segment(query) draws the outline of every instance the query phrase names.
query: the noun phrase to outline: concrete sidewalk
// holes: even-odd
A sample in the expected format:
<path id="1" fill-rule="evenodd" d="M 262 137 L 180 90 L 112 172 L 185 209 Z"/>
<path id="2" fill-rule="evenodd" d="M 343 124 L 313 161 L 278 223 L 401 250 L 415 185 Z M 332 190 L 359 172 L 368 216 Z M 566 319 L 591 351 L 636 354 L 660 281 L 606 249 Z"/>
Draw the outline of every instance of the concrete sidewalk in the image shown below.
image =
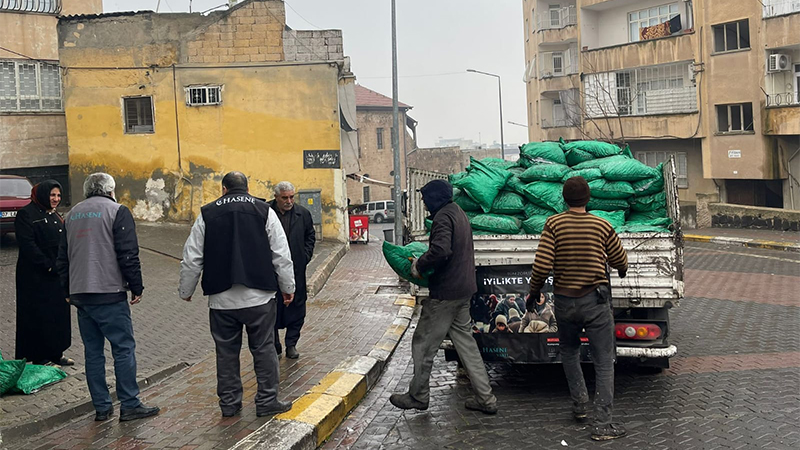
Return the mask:
<path id="1" fill-rule="evenodd" d="M 701 242 L 708 242 L 725 245 L 737 245 L 754 248 L 761 248 L 796 252 L 800 252 L 800 232 L 792 231 L 783 232 L 774 230 L 742 229 L 728 228 L 706 228 L 704 229 L 697 229 L 685 230 L 684 237 L 686 241 Z"/>
<path id="2" fill-rule="evenodd" d="M 298 401 L 294 419 L 288 420 L 293 428 L 282 429 L 283 436 L 302 438 L 307 442 L 316 442 L 331 432 L 343 417 L 343 412 L 366 391 L 360 388 L 355 396 L 338 397 L 335 415 L 327 415 L 322 428 L 308 422 L 318 420 L 309 416 L 318 409 L 312 406 L 306 393 L 313 390 L 315 398 L 332 399 L 346 381 L 365 388 L 375 382 L 377 373 L 374 368 L 362 374 L 353 373 L 360 367 L 357 360 L 386 358 L 399 340 L 406 327 L 396 324 L 398 312 L 410 316 L 411 308 L 396 303 L 401 287 L 396 276 L 384 261 L 378 241 L 367 245 L 353 246 L 338 265 L 325 286 L 309 303 L 306 323 L 298 349 L 302 356 L 297 360 L 281 359 L 280 398 Z M 110 421 L 96 424 L 91 413 L 79 418 L 62 427 L 8 445 L 8 449 L 81 448 L 229 448 L 267 423 L 275 423 L 276 419 L 256 417 L 252 401 L 256 386 L 250 354 L 245 348 L 242 354 L 242 373 L 245 392 L 245 406 L 240 416 L 222 419 L 217 405 L 215 357 L 212 353 L 180 373 L 144 391 L 142 400 L 162 407 L 162 413 L 155 418 L 131 422 Z M 146 232 L 142 226 L 142 246 L 148 245 Z M 208 335 L 207 325 L 202 331 Z"/>
<path id="3" fill-rule="evenodd" d="M 198 295 L 195 301 L 188 303 L 179 300 L 177 294 L 179 263 L 183 245 L 189 233 L 189 225 L 137 223 L 145 289 L 142 303 L 131 307 L 137 344 L 137 361 L 140 388 L 144 389 L 196 363 L 213 352 L 213 343 L 208 330 L 208 310 L 206 302 Z M 64 353 L 76 360 L 76 365 L 64 368 L 69 377 L 32 395 L 7 395 L 0 398 L 0 447 L 54 427 L 93 411 L 85 381 L 83 348 L 73 307 L 72 328 L 72 346 Z M 17 256 L 16 243 L 12 236 L 3 239 L 0 255 L 0 309 L 4 312 L 0 321 L 0 347 L 7 358 L 13 356 L 15 325 L 15 264 Z M 347 245 L 331 241 L 324 241 L 318 244 L 308 272 L 310 289 L 321 286 L 346 252 Z M 107 381 L 114 391 L 113 361 L 108 344 L 106 344 Z"/>

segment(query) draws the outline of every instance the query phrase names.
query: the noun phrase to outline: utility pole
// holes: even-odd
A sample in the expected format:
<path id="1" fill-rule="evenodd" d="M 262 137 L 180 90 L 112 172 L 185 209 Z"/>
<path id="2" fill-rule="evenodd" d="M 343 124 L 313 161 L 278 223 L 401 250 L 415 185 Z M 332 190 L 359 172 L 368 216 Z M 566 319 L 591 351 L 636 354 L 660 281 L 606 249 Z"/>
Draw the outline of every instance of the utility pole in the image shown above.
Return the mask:
<path id="1" fill-rule="evenodd" d="M 396 26 L 396 0 L 391 0 L 391 22 L 392 44 L 392 79 L 393 131 L 391 138 L 392 139 L 394 176 L 394 195 L 395 209 L 394 236 L 393 243 L 397 245 L 402 245 L 403 241 L 403 226 L 404 218 L 402 213 L 403 209 L 401 206 L 402 198 L 400 156 L 399 135 L 401 131 L 399 126 L 398 89 L 397 49 Z"/>

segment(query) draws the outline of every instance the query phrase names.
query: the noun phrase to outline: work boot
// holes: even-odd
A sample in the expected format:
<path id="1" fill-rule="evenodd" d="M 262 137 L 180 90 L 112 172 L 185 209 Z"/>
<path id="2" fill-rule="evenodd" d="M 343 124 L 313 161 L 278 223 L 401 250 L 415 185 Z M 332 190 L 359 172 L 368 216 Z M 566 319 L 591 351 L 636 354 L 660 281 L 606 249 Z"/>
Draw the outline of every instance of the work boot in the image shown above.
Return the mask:
<path id="1" fill-rule="evenodd" d="M 424 403 L 419 401 L 415 399 L 408 393 L 402 394 L 392 394 L 390 397 L 390 401 L 392 405 L 401 409 L 407 410 L 411 409 L 424 410 L 428 410 L 428 403 Z"/>
<path id="2" fill-rule="evenodd" d="M 113 407 L 105 411 L 96 411 L 96 415 L 94 420 L 99 422 L 108 420 L 113 414 Z"/>
<path id="3" fill-rule="evenodd" d="M 256 414 L 257 412 L 257 417 L 261 417 L 270 416 L 282 413 L 288 412 L 292 407 L 292 402 L 287 402 L 277 401 L 273 404 L 268 407 L 260 408 L 257 407 Z"/>
<path id="4" fill-rule="evenodd" d="M 238 407 L 221 409 L 221 413 L 222 417 L 232 417 L 239 414 L 242 410 L 242 406 L 240 404 Z"/>
<path id="5" fill-rule="evenodd" d="M 293 359 L 297 359 L 299 358 L 299 354 L 296 349 L 295 346 L 288 346 L 286 350 L 286 354 L 287 358 Z"/>
<path id="6" fill-rule="evenodd" d="M 597 441 L 602 441 L 616 439 L 625 436 L 627 432 L 624 427 L 620 424 L 606 424 L 600 425 L 594 427 L 591 435 L 591 439 Z"/>
<path id="7" fill-rule="evenodd" d="M 581 403 L 574 404 L 573 409 L 573 418 L 579 423 L 584 423 L 587 421 L 590 409 L 591 409 L 591 404 L 587 402 Z"/>
<path id="8" fill-rule="evenodd" d="M 465 404 L 466 409 L 475 411 L 479 411 L 489 415 L 493 415 L 498 412 L 497 405 L 486 405 L 480 404 L 476 399 L 472 398 L 466 401 Z"/>
<path id="9" fill-rule="evenodd" d="M 142 404 L 136 408 L 130 409 L 120 409 L 120 421 L 127 421 L 139 419 L 154 416 L 158 414 L 161 408 L 154 406 L 150 407 Z"/>

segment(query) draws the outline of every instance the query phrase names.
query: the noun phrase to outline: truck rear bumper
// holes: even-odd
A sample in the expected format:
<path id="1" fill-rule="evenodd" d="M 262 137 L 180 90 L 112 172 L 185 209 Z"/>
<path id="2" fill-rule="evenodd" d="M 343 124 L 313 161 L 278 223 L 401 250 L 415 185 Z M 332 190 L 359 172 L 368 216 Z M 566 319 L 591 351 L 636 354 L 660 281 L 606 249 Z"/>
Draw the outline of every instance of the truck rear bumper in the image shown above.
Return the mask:
<path id="1" fill-rule="evenodd" d="M 647 348 L 625 347 L 616 347 L 616 353 L 618 357 L 647 358 L 671 358 L 677 354 L 677 348 L 675 345 L 671 345 L 665 348 Z"/>

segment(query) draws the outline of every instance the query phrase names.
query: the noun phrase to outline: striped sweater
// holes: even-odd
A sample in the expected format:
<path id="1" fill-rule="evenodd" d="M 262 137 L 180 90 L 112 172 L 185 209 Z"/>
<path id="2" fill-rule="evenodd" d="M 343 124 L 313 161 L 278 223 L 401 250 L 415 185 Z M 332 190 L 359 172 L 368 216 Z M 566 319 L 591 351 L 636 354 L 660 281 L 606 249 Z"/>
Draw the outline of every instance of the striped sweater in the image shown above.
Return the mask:
<path id="1" fill-rule="evenodd" d="M 599 285 L 608 283 L 606 275 L 606 261 L 612 267 L 620 271 L 627 271 L 627 256 L 613 227 L 605 220 L 584 212 L 567 211 L 549 218 L 546 222 L 535 257 L 530 285 L 531 292 L 537 295 L 552 270 L 554 274 L 554 294 L 572 297 L 584 297 Z"/>

